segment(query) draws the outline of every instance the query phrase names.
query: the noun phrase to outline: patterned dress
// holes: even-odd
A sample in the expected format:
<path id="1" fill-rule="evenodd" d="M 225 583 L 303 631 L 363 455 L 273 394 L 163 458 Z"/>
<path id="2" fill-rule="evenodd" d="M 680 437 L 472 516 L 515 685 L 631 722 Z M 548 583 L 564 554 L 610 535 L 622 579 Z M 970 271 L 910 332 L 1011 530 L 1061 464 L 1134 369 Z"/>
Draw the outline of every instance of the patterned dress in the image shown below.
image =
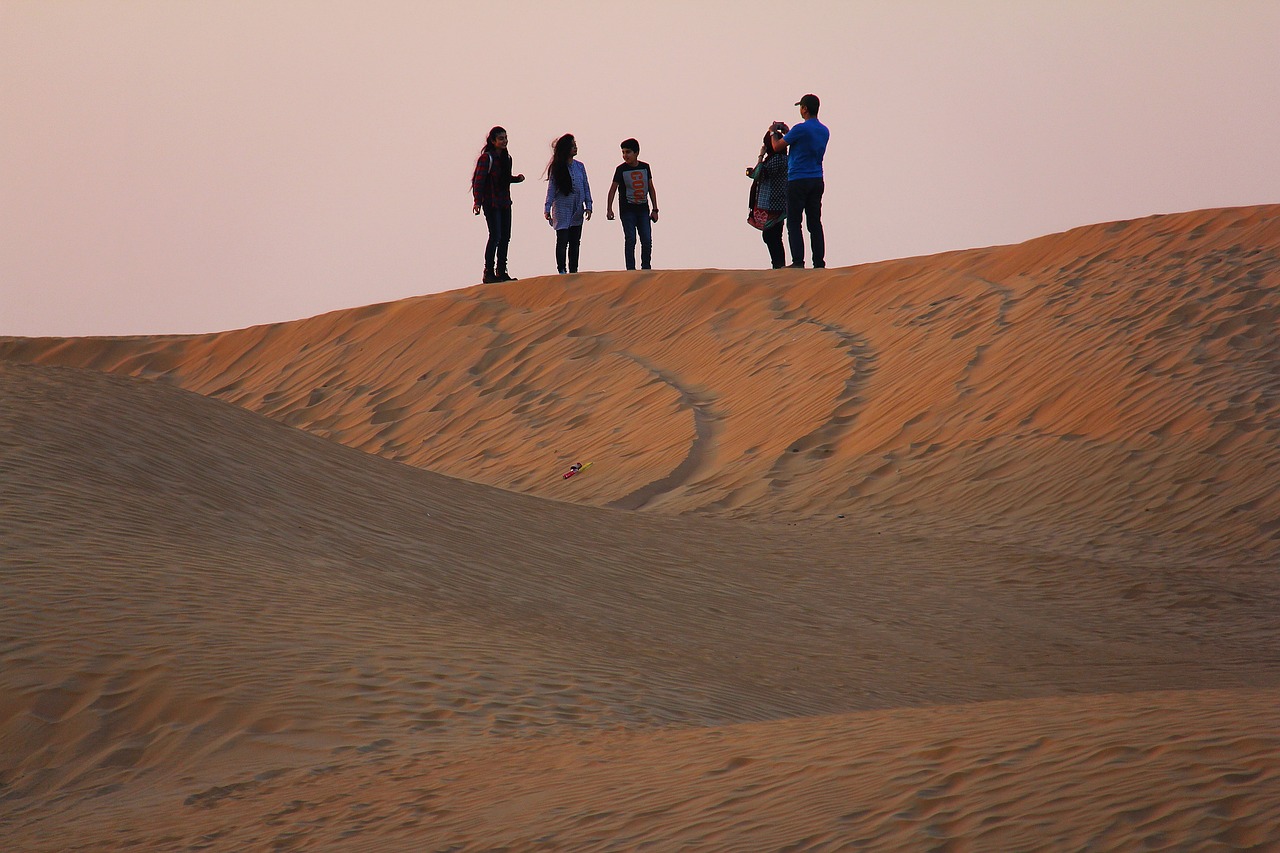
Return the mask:
<path id="1" fill-rule="evenodd" d="M 769 211 L 785 211 L 787 206 L 788 158 L 786 152 L 774 152 L 761 165 L 756 206 Z"/>

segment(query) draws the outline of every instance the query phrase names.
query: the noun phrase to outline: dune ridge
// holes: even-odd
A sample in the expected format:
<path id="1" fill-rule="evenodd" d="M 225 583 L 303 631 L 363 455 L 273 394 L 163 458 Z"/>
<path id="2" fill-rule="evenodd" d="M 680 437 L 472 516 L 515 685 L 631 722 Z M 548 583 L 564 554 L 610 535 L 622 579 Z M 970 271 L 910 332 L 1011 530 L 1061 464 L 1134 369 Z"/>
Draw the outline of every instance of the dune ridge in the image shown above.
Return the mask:
<path id="1" fill-rule="evenodd" d="M 1133 560 L 1226 564 L 1274 558 L 1280 540 L 1274 395 L 1280 207 L 1200 211 L 1086 227 L 1020 244 L 831 271 L 598 273 L 454 291 L 269 326 L 185 338 L 0 340 L 0 358 L 95 368 L 172 382 L 378 455 L 470 480 L 563 500 L 668 513 L 807 520 L 871 513 L 886 522 L 905 516 L 986 541 L 1025 543 L 1086 556 L 1107 549 Z M 591 459 L 595 473 L 567 487 L 550 472 Z"/>
<path id="2" fill-rule="evenodd" d="M 834 849 L 1276 849 L 1280 844 L 1280 577 L 1275 573 L 1278 207 L 1199 212 L 1084 228 L 1027 243 L 820 273 L 698 271 L 585 275 L 477 288 L 239 331 L 181 337 L 0 340 L 0 847 L 17 850 Z M 559 472 L 579 459 L 594 466 L 567 482 Z"/>

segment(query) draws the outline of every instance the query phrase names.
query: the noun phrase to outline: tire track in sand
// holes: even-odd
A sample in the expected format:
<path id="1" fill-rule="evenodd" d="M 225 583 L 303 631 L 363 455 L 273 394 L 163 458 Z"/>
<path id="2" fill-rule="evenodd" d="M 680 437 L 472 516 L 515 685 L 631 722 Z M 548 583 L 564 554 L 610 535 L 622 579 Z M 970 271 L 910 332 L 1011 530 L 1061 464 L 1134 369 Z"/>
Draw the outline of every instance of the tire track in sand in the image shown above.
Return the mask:
<path id="1" fill-rule="evenodd" d="M 625 350 L 616 350 L 618 354 L 633 361 L 679 394 L 681 405 L 689 409 L 694 419 L 695 437 L 685 458 L 666 476 L 648 483 L 605 505 L 610 508 L 633 510 L 641 509 L 658 496 L 676 490 L 692 480 L 709 458 L 717 440 L 719 418 L 714 411 L 712 395 L 683 385 L 675 375 L 657 366 L 645 358 Z"/>
<path id="2" fill-rule="evenodd" d="M 788 451 L 779 456 L 766 476 L 774 487 L 784 487 L 801 473 L 800 467 L 809 468 L 831 455 L 844 436 L 851 433 L 864 404 L 863 391 L 876 369 L 879 355 L 867 337 L 837 325 L 803 313 L 801 309 L 789 307 L 782 297 L 773 300 L 772 309 L 779 320 L 813 325 L 839 339 L 846 347 L 845 353 L 850 362 L 851 370 L 843 390 L 827 420 L 790 444 Z"/>

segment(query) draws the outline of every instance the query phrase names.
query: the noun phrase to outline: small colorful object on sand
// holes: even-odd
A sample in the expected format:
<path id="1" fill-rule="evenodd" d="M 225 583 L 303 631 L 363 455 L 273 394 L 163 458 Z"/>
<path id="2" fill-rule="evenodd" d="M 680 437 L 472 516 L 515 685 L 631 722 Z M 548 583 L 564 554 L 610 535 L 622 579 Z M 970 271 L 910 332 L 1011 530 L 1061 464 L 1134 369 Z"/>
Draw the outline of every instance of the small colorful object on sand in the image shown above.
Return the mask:
<path id="1" fill-rule="evenodd" d="M 563 475 L 563 479 L 568 479 L 591 466 L 592 462 L 589 462 L 584 465 L 583 463 L 574 463 Z"/>

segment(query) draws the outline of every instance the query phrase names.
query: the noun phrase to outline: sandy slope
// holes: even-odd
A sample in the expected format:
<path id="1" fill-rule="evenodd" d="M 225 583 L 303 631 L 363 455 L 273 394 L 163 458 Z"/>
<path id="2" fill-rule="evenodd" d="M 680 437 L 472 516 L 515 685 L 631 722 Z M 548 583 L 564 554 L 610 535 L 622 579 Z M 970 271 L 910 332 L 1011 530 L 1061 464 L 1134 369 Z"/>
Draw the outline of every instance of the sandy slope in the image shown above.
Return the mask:
<path id="1" fill-rule="evenodd" d="M 1280 273 L 1280 206 L 1200 212 L 1084 228 L 1022 244 L 833 271 L 601 273 L 470 289 L 223 334 L 176 338 L 0 341 L 0 355 L 167 379 L 364 450 L 459 477 L 560 499 L 654 510 L 762 518 L 835 518 L 842 513 L 925 521 L 956 534 L 1094 556 L 1111 549 L 1155 552 L 1156 563 L 1250 563 L 1280 555 L 1275 351 Z M 596 475 L 567 487 L 550 472 L 590 458 Z"/>
<path id="2" fill-rule="evenodd" d="M 1148 570 L 940 540 L 703 519 L 669 519 L 541 501 L 385 462 L 177 389 L 82 371 L 16 365 L 0 367 L 6 543 L 4 585 L 3 828 L 20 850 L 126 845 L 251 849 L 310 835 L 339 849 L 432 849 L 451 843 L 529 845 L 542 836 L 569 850 L 625 839 L 724 846 L 869 839 L 888 846 L 948 837 L 1006 849 L 1034 838 L 1252 838 L 1280 802 L 1276 624 L 1280 585 L 1269 572 L 1250 579 Z M 1209 687 L 1234 692 L 1140 693 L 1131 698 L 1089 699 L 1084 694 Z M 1058 698 L 919 711 L 879 710 L 1032 697 Z"/>
<path id="3" fill-rule="evenodd" d="M 0 340 L 0 843 L 6 849 L 633 849 L 829 849 L 855 842 L 886 849 L 1242 849 L 1280 845 L 1280 579 L 1275 572 L 1280 208 L 1202 212 L 1078 230 L 1027 244 L 818 274 L 687 272 L 591 275 L 450 293 L 275 326 L 183 338 Z M 570 482 L 557 475 L 574 458 L 596 463 Z M 167 379 L 158 383 L 24 360 Z"/>

